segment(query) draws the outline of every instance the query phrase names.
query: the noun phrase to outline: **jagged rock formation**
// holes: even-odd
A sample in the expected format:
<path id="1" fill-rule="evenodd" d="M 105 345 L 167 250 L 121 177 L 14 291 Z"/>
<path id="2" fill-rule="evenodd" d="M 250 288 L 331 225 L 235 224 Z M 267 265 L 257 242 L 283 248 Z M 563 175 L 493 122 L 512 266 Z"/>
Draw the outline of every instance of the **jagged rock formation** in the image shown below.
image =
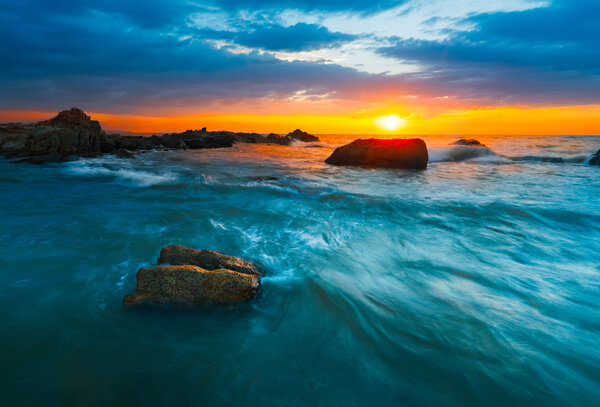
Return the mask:
<path id="1" fill-rule="evenodd" d="M 73 157 L 94 157 L 105 154 L 115 154 L 123 158 L 132 158 L 133 152 L 157 149 L 195 149 L 231 147 L 235 142 L 256 143 L 267 143 L 289 145 L 295 140 L 306 141 L 317 141 L 316 137 L 297 130 L 285 136 L 275 134 L 263 135 L 256 133 L 237 133 L 226 131 L 218 131 L 208 132 L 205 127 L 200 130 L 190 130 L 180 133 L 173 133 L 148 137 L 108 134 L 103 131 L 98 121 L 93 120 L 80 109 L 73 108 L 59 113 L 56 117 L 33 124 L 12 123 L 0 124 L 0 155 L 34 163 L 38 163 L 68 160 Z"/>

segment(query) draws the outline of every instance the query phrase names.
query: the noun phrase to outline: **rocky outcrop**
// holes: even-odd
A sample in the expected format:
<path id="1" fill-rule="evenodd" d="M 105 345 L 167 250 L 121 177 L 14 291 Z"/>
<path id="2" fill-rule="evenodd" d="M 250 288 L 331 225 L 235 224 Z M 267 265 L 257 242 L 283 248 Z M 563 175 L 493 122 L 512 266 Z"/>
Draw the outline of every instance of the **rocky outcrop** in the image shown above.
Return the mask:
<path id="1" fill-rule="evenodd" d="M 0 124 L 0 155 L 25 161 L 37 163 L 68 160 L 74 157 L 94 157 L 106 154 L 114 154 L 122 158 L 132 158 L 135 152 L 157 149 L 199 149 L 232 147 L 235 142 L 254 143 L 266 143 L 288 145 L 296 140 L 305 141 L 319 141 L 316 137 L 299 130 L 290 133 L 286 136 L 278 135 L 273 133 L 266 135 L 255 133 L 237 133 L 226 131 L 207 131 L 205 127 L 199 130 L 188 130 L 181 133 L 171 133 L 149 137 L 108 134 L 103 131 L 98 121 L 93 120 L 81 109 L 74 108 L 61 112 L 53 118 L 33 124 L 12 123 Z"/>
<path id="2" fill-rule="evenodd" d="M 140 268 L 137 274 L 137 284 L 134 292 L 124 297 L 123 304 L 127 307 L 145 307 L 166 306 L 190 308 L 210 303 L 233 303 L 247 301 L 253 298 L 260 289 L 260 280 L 258 276 L 247 274 L 225 269 L 207 270 L 197 266 L 189 265 L 179 265 L 177 266 L 161 266 L 149 268 Z"/>
<path id="3" fill-rule="evenodd" d="M 318 142 L 319 138 L 318 137 L 305 132 L 299 129 L 297 129 L 292 132 L 288 133 L 287 137 L 293 140 L 296 140 L 304 142 Z"/>
<path id="4" fill-rule="evenodd" d="M 100 125 L 98 121 L 93 120 L 80 109 L 76 108 L 72 108 L 61 112 L 56 116 L 48 120 L 38 122 L 35 126 L 45 126 L 59 128 L 70 129 L 80 131 L 84 130 L 92 134 L 99 134 L 103 133 Z"/>
<path id="5" fill-rule="evenodd" d="M 598 166 L 600 166 L 600 150 L 599 150 L 589 158 L 588 163 L 588 164 Z"/>
<path id="6" fill-rule="evenodd" d="M 114 150 L 114 144 L 115 136 L 108 135 L 102 131 L 98 122 L 93 120 L 82 111 L 76 108 L 62 112 L 54 118 L 29 125 L 21 124 L 0 125 L 0 154 L 12 158 L 18 158 L 35 162 L 58 161 L 65 160 L 73 156 L 94 157 L 103 153 L 105 149 Z"/>
<path id="7" fill-rule="evenodd" d="M 211 250 L 197 250 L 180 246 L 171 245 L 162 249 L 157 262 L 158 267 L 142 268 L 138 270 L 136 287 L 133 293 L 125 296 L 123 302 L 126 307 L 146 307 L 159 306 L 194 307 L 209 303 L 231 303 L 247 301 L 253 298 L 259 292 L 261 271 L 252 262 Z"/>
<path id="8" fill-rule="evenodd" d="M 421 169 L 426 169 L 428 161 L 428 153 L 426 145 L 424 141 L 420 139 L 358 139 L 347 145 L 337 148 L 325 162 L 332 165 L 345 166 L 357 166 L 371 168 Z"/>
<path id="9" fill-rule="evenodd" d="M 208 250 L 197 250 L 181 246 L 171 245 L 162 249 L 157 264 L 182 265 L 188 264 L 198 266 L 208 270 L 214 270 L 222 268 L 235 271 L 246 274 L 259 276 L 262 274 L 254 263 L 240 258 L 224 254 L 216 251 Z"/>
<path id="10" fill-rule="evenodd" d="M 474 139 L 466 139 L 462 138 L 450 144 L 455 145 L 462 146 L 481 147 L 486 147 L 486 145 L 479 142 L 478 140 Z"/>

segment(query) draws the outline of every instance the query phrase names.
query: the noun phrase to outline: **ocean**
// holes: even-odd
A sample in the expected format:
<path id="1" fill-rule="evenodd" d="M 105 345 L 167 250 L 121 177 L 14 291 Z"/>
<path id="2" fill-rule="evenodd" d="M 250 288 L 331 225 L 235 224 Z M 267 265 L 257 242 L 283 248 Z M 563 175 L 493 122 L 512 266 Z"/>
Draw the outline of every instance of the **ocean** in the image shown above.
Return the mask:
<path id="1" fill-rule="evenodd" d="M 392 406 L 583 406 L 600 405 L 600 167 L 586 165 L 586 158 L 600 147 L 600 136 L 477 137 L 490 149 L 447 146 L 458 137 L 426 137 L 431 161 L 426 171 L 379 170 L 329 166 L 323 162 L 333 148 L 361 136 L 324 135 L 321 143 L 293 145 L 237 144 L 231 149 L 148 152 L 129 160 L 109 156 L 41 166 L 0 161 L 0 355 L 2 375 L 0 392 L 4 405 L 105 406 L 109 405 Z M 162 247 L 172 244 L 217 250 L 256 262 L 265 271 L 260 294 L 250 303 L 208 307 L 194 312 L 130 311 L 122 309 L 122 296 L 133 291 L 137 269 L 154 264 Z"/>

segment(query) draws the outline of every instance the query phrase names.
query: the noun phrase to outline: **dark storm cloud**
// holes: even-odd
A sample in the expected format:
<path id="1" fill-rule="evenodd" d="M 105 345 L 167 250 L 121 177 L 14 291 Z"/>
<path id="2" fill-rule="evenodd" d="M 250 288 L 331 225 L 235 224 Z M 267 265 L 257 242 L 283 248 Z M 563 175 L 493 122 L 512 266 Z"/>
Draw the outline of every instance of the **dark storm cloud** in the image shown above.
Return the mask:
<path id="1" fill-rule="evenodd" d="M 475 25 L 474 31 L 456 32 L 443 41 L 400 40 L 393 46 L 379 49 L 379 54 L 419 64 L 424 67 L 422 74 L 440 82 L 442 88 L 454 83 L 453 92 L 460 91 L 462 95 L 484 96 L 485 92 L 500 102 L 518 100 L 555 103 L 600 103 L 600 2 L 587 0 L 571 1 L 554 1 L 551 6 L 518 12 L 511 12 L 477 15 L 466 21 Z"/>

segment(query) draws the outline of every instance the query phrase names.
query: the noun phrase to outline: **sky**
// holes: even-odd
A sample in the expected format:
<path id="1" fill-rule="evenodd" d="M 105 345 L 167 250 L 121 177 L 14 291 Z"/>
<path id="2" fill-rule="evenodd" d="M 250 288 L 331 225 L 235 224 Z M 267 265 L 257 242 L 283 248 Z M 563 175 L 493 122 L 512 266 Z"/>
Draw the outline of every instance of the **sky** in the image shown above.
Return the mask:
<path id="1" fill-rule="evenodd" d="M 191 1 L 187 0 L 0 0 L 0 38 L 3 48 L 0 64 L 0 121 L 30 121 L 46 118 L 61 110 L 78 106 L 101 121 L 104 128 L 121 131 L 160 132 L 200 128 L 283 133 L 299 127 L 312 133 L 477 134 L 600 134 L 600 2 L 596 0 L 382 0 L 238 0 Z"/>

